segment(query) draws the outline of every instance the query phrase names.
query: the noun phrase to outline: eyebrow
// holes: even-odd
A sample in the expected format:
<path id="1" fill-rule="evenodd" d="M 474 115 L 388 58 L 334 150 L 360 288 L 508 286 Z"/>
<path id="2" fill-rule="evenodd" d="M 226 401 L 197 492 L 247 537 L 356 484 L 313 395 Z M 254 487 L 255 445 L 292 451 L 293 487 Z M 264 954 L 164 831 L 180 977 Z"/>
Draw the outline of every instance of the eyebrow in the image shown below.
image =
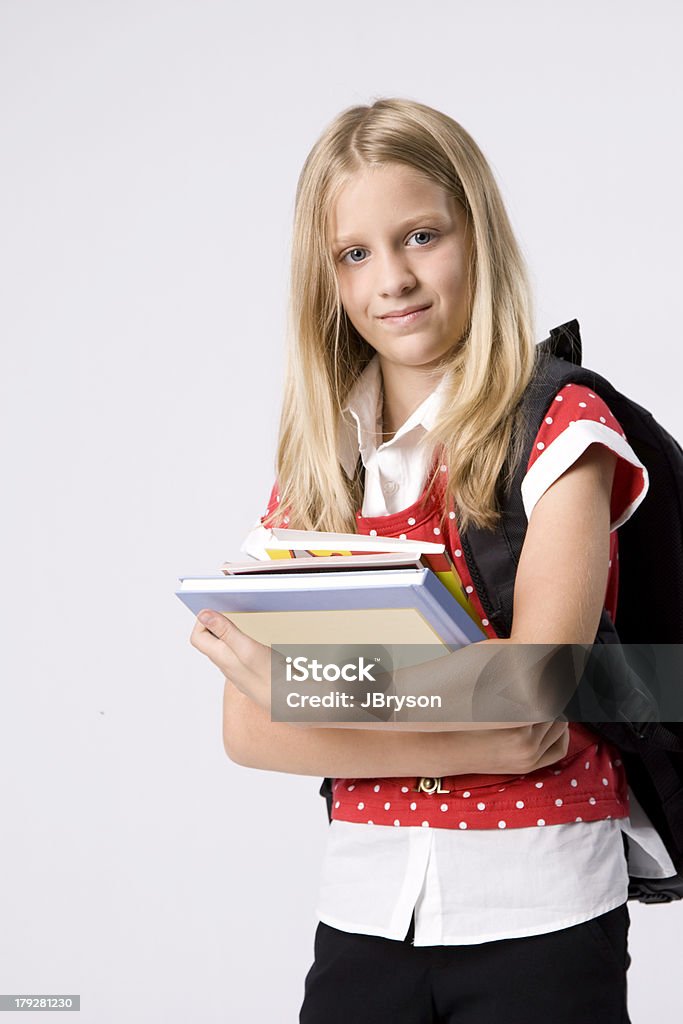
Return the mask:
<path id="1" fill-rule="evenodd" d="M 400 223 L 398 226 L 399 231 L 403 231 L 410 223 L 421 223 L 430 221 L 443 222 L 448 219 L 447 215 L 441 212 L 432 211 L 428 211 L 411 216 Z M 336 239 L 332 243 L 334 247 L 342 247 L 348 244 L 355 239 L 358 235 L 347 235 Z"/>

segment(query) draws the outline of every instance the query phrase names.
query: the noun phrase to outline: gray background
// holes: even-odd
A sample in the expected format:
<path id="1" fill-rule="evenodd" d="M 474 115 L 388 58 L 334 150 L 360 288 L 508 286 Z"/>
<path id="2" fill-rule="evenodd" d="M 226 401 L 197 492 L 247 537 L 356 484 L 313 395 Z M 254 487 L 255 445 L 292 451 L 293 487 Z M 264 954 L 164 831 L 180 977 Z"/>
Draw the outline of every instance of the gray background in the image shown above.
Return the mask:
<path id="1" fill-rule="evenodd" d="M 494 168 L 533 275 L 540 333 L 575 316 L 582 322 L 586 364 L 606 374 L 681 439 L 683 432 L 680 389 L 681 141 L 674 125 L 681 106 L 680 9 L 675 3 L 430 3 L 419 10 L 406 0 L 244 6 L 223 2 L 5 0 L 0 5 L 2 447 L 3 517 L 0 899 L 0 992 L 81 993 L 83 1022 L 294 1022 L 312 957 L 318 875 L 328 823 L 316 779 L 242 769 L 226 759 L 221 742 L 222 675 L 188 643 L 194 618 L 173 594 L 177 574 L 208 570 L 239 554 L 239 543 L 270 495 L 282 376 L 285 287 L 295 183 L 304 158 L 319 132 L 341 108 L 388 94 L 414 98 L 450 113 L 475 136 Z M 681 1019 L 680 942 L 683 907 L 631 905 L 630 1005 L 633 1024 Z"/>

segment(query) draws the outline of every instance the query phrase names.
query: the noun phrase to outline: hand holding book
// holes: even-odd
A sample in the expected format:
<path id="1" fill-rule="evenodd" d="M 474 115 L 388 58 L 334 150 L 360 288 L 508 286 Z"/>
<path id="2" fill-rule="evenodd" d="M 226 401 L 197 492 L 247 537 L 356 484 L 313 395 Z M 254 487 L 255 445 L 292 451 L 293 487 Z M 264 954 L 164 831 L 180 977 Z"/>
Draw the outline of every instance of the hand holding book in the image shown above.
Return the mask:
<path id="1" fill-rule="evenodd" d="M 395 592 L 399 578 L 413 587 L 435 576 L 424 563 L 440 553 L 441 545 L 353 535 L 329 535 L 291 531 L 267 531 L 260 527 L 261 539 L 276 546 L 254 550 L 254 530 L 241 550 L 275 560 L 223 564 L 222 576 L 183 580 L 184 589 L 175 592 L 196 612 L 211 613 L 210 623 L 197 622 L 190 642 L 209 657 L 241 692 L 270 713 L 274 678 L 278 695 L 284 674 L 284 657 L 271 647 L 294 640 L 305 644 L 320 637 L 326 614 L 338 625 L 322 643 L 353 642 L 348 626 L 363 627 L 354 642 L 376 642 L 379 637 L 370 618 L 379 574 L 390 588 L 381 592 L 382 626 L 386 627 L 388 610 L 403 627 L 391 642 L 411 641 L 399 614 Z M 561 713 L 577 684 L 574 660 L 559 659 L 557 645 L 511 645 L 510 640 L 486 639 L 445 589 L 434 583 L 439 613 L 428 603 L 412 615 L 424 625 L 424 607 L 431 616 L 430 640 L 435 636 L 434 624 L 450 637 L 438 654 L 421 663 L 395 668 L 376 688 L 389 698 L 379 711 L 376 705 L 350 715 L 329 704 L 307 717 L 274 718 L 305 726 L 435 732 L 508 727 L 551 720 Z M 428 692 L 438 698 L 438 715 L 402 710 L 411 695 Z M 278 638 L 272 608 L 283 609 L 289 630 Z M 292 619 L 302 626 L 306 606 L 310 609 L 305 630 L 292 634 Z M 415 595 L 404 588 L 399 603 L 412 606 Z M 443 601 L 454 620 L 444 627 Z M 340 611 L 346 607 L 346 628 L 340 630 Z M 360 593 L 362 600 L 350 609 L 351 594 Z M 326 606 L 320 609 L 320 594 L 325 594 Z M 347 617 L 355 609 L 361 619 Z M 554 665 L 550 686 L 548 665 Z M 386 610 L 387 593 L 393 606 Z"/>

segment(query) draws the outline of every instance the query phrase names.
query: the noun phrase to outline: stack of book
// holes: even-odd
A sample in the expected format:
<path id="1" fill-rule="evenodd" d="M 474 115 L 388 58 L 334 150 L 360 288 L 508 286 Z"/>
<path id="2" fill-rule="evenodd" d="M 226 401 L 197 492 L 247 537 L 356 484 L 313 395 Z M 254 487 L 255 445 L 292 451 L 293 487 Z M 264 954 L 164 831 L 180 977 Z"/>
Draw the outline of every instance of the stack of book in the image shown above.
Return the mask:
<path id="1" fill-rule="evenodd" d="M 251 561 L 223 563 L 216 574 L 180 576 L 176 595 L 196 615 L 203 607 L 223 612 L 244 632 L 259 642 L 271 646 L 282 644 L 440 644 L 452 650 L 486 637 L 443 544 L 387 537 L 258 527 L 253 529 L 240 549 Z"/>

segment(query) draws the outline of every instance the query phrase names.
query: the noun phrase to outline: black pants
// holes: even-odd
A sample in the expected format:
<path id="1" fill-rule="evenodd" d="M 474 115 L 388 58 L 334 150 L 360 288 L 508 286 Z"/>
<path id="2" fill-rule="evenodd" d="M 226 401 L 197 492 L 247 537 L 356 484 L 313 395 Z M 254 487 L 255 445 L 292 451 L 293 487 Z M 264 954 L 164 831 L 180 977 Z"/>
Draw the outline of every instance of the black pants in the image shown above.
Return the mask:
<path id="1" fill-rule="evenodd" d="M 414 916 L 404 941 L 342 931 L 319 922 L 315 935 L 314 962 L 305 978 L 305 993 L 298 1024 L 466 1024 L 587 1024 L 630 1024 L 627 1007 L 628 931 L 631 921 L 626 903 L 586 922 L 544 934 L 467 945 L 415 947 L 412 942 L 414 935 Z"/>

